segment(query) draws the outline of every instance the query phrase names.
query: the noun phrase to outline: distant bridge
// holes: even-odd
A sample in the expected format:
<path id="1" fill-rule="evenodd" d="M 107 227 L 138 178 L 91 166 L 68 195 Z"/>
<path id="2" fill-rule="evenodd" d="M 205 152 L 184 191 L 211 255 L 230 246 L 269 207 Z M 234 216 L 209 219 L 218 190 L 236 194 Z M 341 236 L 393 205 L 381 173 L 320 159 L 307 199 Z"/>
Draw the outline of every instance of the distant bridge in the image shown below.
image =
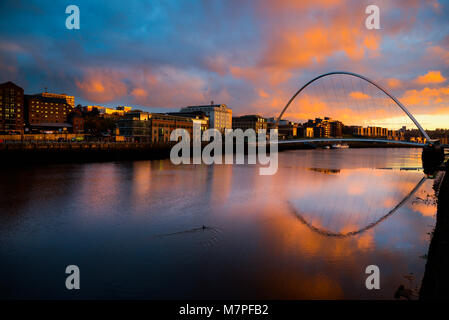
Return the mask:
<path id="1" fill-rule="evenodd" d="M 361 75 L 352 72 L 340 71 L 334 71 L 336 72 L 331 72 L 320 75 L 314 78 L 301 87 L 292 97 L 288 102 L 281 112 L 277 119 L 276 124 L 277 126 L 283 115 L 288 108 L 297 96 L 306 88 L 314 82 L 319 79 L 333 75 L 346 75 L 358 78 L 363 80 L 371 84 L 380 90 L 388 96 L 412 121 L 417 127 L 420 131 L 422 135 L 426 139 L 428 143 L 432 143 L 436 140 L 432 140 L 416 119 L 402 103 L 390 93 L 382 87 L 373 81 Z M 357 141 L 380 142 L 385 143 L 386 140 L 378 139 L 364 139 L 360 140 L 351 140 L 353 141 Z M 283 143 L 296 143 L 292 140 L 289 140 Z M 307 142 L 301 139 L 295 142 Z M 392 142 L 388 141 L 388 143 L 399 143 L 397 142 Z M 420 146 L 423 144 L 417 144 Z"/>
<path id="2" fill-rule="evenodd" d="M 394 144 L 410 146 L 419 147 L 425 147 L 427 144 L 421 143 L 395 140 L 383 139 L 375 139 L 353 138 L 311 138 L 309 139 L 296 139 L 282 140 L 278 141 L 278 144 L 283 144 L 306 143 L 327 143 L 350 142 L 364 142 L 379 143 Z"/>
<path id="3" fill-rule="evenodd" d="M 395 106 L 399 107 L 417 127 L 421 133 L 422 137 L 426 139 L 426 143 L 366 137 L 366 138 L 359 137 L 349 138 L 309 138 L 282 140 L 276 142 L 280 145 L 297 144 L 301 143 L 306 144 L 320 143 L 325 144 L 333 144 L 345 142 L 357 142 L 380 143 L 390 145 L 398 145 L 423 148 L 423 162 L 424 172 L 427 176 L 430 172 L 435 173 L 434 169 L 444 161 L 444 150 L 440 148 L 448 148 L 447 144 L 439 146 L 438 140 L 432 140 L 420 124 L 405 106 L 389 92 L 373 81 L 361 75 L 355 73 L 342 71 L 336 71 L 323 74 L 316 77 L 309 81 L 296 92 L 287 103 L 279 115 L 276 121 L 277 128 L 282 117 L 294 100 L 302 91 L 314 82 L 322 78 L 334 75 L 347 75 L 351 77 L 355 77 L 367 82 L 381 91 L 388 97 L 386 99 L 390 104 L 392 100 Z M 330 230 L 325 227 L 315 224 L 313 220 L 297 210 L 290 204 L 297 218 L 306 226 L 316 233 L 329 237 L 336 237 L 343 238 L 357 235 L 374 227 L 398 211 L 417 191 L 427 179 L 425 175 L 416 185 L 402 200 L 376 220 L 355 230 L 344 232 Z M 379 107 L 374 103 L 372 104 L 374 108 Z M 431 169 L 426 174 L 426 167 Z M 337 101 L 337 96 L 334 91 L 335 98 Z M 327 91 L 323 89 L 323 94 Z M 335 87 L 333 83 L 331 87 Z"/>

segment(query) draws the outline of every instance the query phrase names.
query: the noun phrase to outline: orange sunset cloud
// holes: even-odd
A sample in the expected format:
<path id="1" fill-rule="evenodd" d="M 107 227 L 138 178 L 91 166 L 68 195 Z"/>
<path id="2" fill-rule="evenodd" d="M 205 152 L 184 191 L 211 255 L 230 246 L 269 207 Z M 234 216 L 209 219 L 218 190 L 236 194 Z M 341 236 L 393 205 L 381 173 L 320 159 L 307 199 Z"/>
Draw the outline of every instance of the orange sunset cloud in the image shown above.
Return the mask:
<path id="1" fill-rule="evenodd" d="M 387 78 L 387 83 L 390 88 L 397 88 L 401 86 L 401 81 L 399 79 L 393 78 L 389 78 L 388 80 Z"/>
<path id="2" fill-rule="evenodd" d="M 425 87 L 424 89 L 418 90 L 415 89 L 406 91 L 401 100 L 405 105 L 411 105 L 415 106 L 418 105 L 429 106 L 438 105 L 444 102 L 449 101 L 449 87 L 431 88 Z"/>
<path id="3" fill-rule="evenodd" d="M 354 91 L 356 92 L 351 92 L 349 95 L 351 98 L 360 100 L 369 99 L 370 97 L 369 95 L 362 92 Z"/>
<path id="4" fill-rule="evenodd" d="M 442 76 L 440 71 L 429 71 L 428 73 L 422 76 L 419 76 L 416 80 L 417 83 L 422 84 L 435 84 L 444 82 L 447 79 Z"/>
<path id="5" fill-rule="evenodd" d="M 112 101 L 126 95 L 127 91 L 126 85 L 121 80 L 123 76 L 118 72 L 106 69 L 88 69 L 83 80 L 82 81 L 76 80 L 76 85 L 82 92 L 84 97 L 94 102 L 103 102 Z"/>

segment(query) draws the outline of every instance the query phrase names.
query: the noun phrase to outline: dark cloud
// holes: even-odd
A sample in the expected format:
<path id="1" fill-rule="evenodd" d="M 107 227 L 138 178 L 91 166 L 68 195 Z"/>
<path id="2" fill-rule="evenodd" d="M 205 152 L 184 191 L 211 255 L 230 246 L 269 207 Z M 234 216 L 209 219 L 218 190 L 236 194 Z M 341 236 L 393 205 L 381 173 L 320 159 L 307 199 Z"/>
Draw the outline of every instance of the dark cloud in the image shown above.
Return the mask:
<path id="1" fill-rule="evenodd" d="M 413 81 L 431 70 L 440 71 L 445 78 L 449 77 L 448 16 L 448 4 L 435 1 L 378 1 L 381 12 L 381 30 L 366 30 L 364 25 L 366 1 L 347 0 L 291 1 L 175 1 L 77 1 L 81 14 L 81 30 L 69 30 L 65 29 L 65 7 L 71 3 L 64 1 L 17 1 L 8 0 L 0 2 L 0 81 L 12 80 L 25 87 L 26 92 L 38 92 L 45 86 L 54 91 L 76 94 L 78 103 L 124 104 L 173 108 L 196 103 L 207 103 L 212 100 L 229 104 L 235 113 L 256 112 L 267 115 L 277 112 L 296 88 L 314 75 L 331 70 L 348 70 L 359 72 L 384 83 L 396 83 L 386 79 L 397 79 L 399 84 L 392 90 L 400 97 L 406 95 L 408 90 L 422 90 L 423 86 Z"/>

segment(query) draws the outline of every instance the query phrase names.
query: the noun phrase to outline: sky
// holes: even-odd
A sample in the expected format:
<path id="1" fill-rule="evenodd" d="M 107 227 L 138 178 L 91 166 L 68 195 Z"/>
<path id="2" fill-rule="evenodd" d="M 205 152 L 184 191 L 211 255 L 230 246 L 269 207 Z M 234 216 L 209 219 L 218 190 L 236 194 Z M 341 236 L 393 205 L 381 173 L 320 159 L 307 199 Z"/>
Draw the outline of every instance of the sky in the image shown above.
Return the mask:
<path id="1" fill-rule="evenodd" d="M 379 83 L 394 95 L 412 112 L 425 128 L 449 127 L 449 0 L 394 0 L 389 1 L 331 0 L 298 1 L 292 0 L 265 1 L 261 0 L 147 1 L 128 0 L 88 1 L 35 1 L 1 0 L 0 5 L 0 82 L 12 81 L 24 88 L 26 93 L 42 92 L 46 88 L 51 92 L 72 94 L 76 99 L 76 104 L 109 106 L 126 105 L 150 111 L 172 111 L 188 105 L 223 103 L 232 108 L 234 115 L 257 114 L 267 117 L 277 116 L 290 98 L 307 81 L 325 72 L 341 70 L 359 73 Z M 300 121 L 330 114 L 350 125 L 376 115 L 378 123 L 395 122 L 404 114 L 384 109 L 362 113 L 350 103 L 344 107 L 331 105 L 318 96 L 313 100 L 308 98 L 318 91 L 310 91 L 299 98 L 285 116 L 290 120 Z M 337 92 L 337 101 L 368 101 L 372 98 L 368 90 L 347 89 Z M 365 7 L 374 3 L 380 8 L 380 30 L 367 30 Z M 80 10 L 80 30 L 65 28 L 66 6 L 76 4 Z"/>

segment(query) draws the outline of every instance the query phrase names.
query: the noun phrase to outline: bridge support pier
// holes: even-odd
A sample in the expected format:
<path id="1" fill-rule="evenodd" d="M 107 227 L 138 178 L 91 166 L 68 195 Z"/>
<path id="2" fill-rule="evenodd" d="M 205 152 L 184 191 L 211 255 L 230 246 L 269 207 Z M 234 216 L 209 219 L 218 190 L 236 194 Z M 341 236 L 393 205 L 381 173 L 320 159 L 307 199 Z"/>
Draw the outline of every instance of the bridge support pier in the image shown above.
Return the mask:
<path id="1" fill-rule="evenodd" d="M 425 174 L 430 175 L 434 175 L 435 171 L 443 164 L 445 157 L 444 152 L 444 148 L 441 147 L 438 141 L 433 142 L 429 143 L 423 148 L 422 157 L 422 161 Z"/>

